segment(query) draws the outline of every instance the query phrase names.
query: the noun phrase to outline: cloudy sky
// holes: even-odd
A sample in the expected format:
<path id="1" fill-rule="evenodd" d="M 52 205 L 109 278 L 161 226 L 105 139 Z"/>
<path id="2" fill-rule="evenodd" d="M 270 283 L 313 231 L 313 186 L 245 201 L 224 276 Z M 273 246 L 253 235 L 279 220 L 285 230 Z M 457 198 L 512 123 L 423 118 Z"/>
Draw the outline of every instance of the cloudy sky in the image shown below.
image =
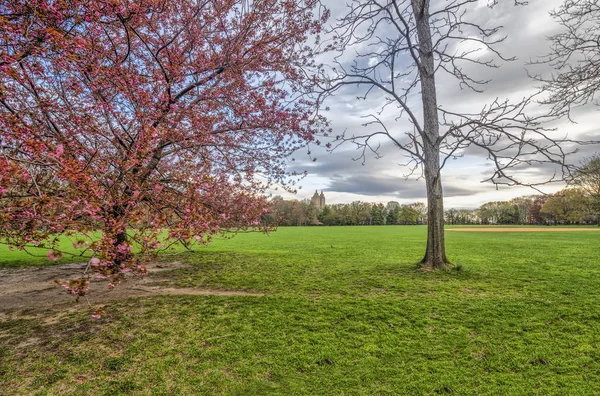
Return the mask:
<path id="1" fill-rule="evenodd" d="M 479 80 L 492 80 L 484 87 L 486 92 L 480 93 L 460 88 L 454 78 L 440 74 L 436 76 L 439 102 L 445 109 L 477 112 L 486 104 L 497 98 L 519 99 L 534 92 L 536 84 L 527 74 L 547 74 L 551 69 L 541 66 L 531 66 L 530 62 L 549 52 L 547 37 L 561 29 L 549 15 L 550 10 L 559 6 L 562 0 L 530 0 L 527 6 L 514 7 L 512 0 L 500 0 L 495 8 L 487 7 L 488 0 L 481 0 L 469 10 L 469 20 L 491 27 L 501 25 L 506 39 L 496 47 L 506 57 L 516 57 L 514 61 L 501 63 L 499 68 L 492 69 L 480 66 L 469 67 L 465 70 Z M 330 153 L 323 148 L 312 145 L 310 157 L 305 150 L 296 154 L 292 169 L 308 171 L 308 176 L 299 183 L 301 187 L 295 196 L 281 191 L 274 192 L 287 198 L 308 199 L 316 189 L 325 191 L 328 203 L 345 203 L 357 200 L 372 202 L 397 201 L 401 203 L 425 202 L 425 188 L 423 180 L 407 177 L 408 169 L 401 165 L 408 161 L 390 142 L 381 140 L 380 159 L 368 155 L 365 160 L 352 160 L 360 155 L 349 142 Z M 532 189 L 521 187 L 499 187 L 481 181 L 491 176 L 492 165 L 484 153 L 469 149 L 462 158 L 450 161 L 442 171 L 446 208 L 475 208 L 487 201 L 504 200 L 535 193 Z M 364 116 L 378 110 L 383 103 L 384 97 L 376 92 L 369 95 L 366 100 L 357 100 L 357 87 L 348 87 L 327 100 L 326 105 L 331 108 L 325 114 L 331 122 L 335 134 L 357 135 L 365 133 Z M 591 105 L 576 110 L 573 114 L 576 124 L 566 120 L 555 122 L 547 126 L 555 129 L 554 135 L 573 139 L 600 140 L 600 130 L 597 125 L 598 108 Z M 546 166 L 524 168 L 519 175 L 527 181 L 552 176 L 553 168 Z M 395 120 L 395 114 L 388 109 L 383 116 L 389 129 L 403 135 L 403 130 L 410 126 L 405 119 Z M 344 15 L 347 10 L 339 0 L 327 0 L 332 12 L 332 21 Z M 599 150 L 599 146 L 584 146 L 569 161 L 575 163 Z M 541 188 L 545 192 L 553 192 L 562 188 L 562 184 L 552 184 Z M 344 64 L 353 61 L 354 54 L 350 51 L 341 58 Z M 420 112 L 418 95 L 408 100 L 416 105 L 416 113 Z M 530 110 L 534 113 L 541 110 L 537 105 Z M 441 4 L 448 0 L 432 0 Z"/>

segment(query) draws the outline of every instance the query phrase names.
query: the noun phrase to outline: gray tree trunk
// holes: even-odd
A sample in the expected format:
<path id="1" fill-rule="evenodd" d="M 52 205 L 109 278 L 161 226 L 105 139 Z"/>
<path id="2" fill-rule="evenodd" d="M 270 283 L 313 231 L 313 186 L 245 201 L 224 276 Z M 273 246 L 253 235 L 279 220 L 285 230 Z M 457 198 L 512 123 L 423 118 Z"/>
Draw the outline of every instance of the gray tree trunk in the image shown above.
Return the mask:
<path id="1" fill-rule="evenodd" d="M 421 263 L 424 269 L 444 269 L 448 263 L 445 252 L 443 194 L 440 171 L 440 158 L 439 125 L 437 103 L 437 96 L 435 82 L 435 68 L 429 20 L 429 0 L 412 0 L 412 6 L 416 24 L 419 44 L 419 69 L 424 122 L 423 124 L 424 166 L 428 206 L 428 235 L 426 253 Z"/>

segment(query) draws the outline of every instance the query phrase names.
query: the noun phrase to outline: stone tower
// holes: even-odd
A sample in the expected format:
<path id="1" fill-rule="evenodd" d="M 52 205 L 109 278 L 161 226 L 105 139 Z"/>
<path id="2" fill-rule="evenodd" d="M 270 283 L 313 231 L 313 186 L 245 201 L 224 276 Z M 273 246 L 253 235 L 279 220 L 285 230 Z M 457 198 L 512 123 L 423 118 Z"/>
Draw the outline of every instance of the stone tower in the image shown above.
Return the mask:
<path id="1" fill-rule="evenodd" d="M 316 189 L 315 192 L 311 199 L 311 204 L 317 208 L 319 208 L 320 204 L 320 198 Z"/>
<path id="2" fill-rule="evenodd" d="M 317 190 L 315 190 L 315 192 L 311 199 L 311 204 L 313 204 L 319 211 L 323 210 L 326 204 L 325 196 L 322 190 L 320 196 Z"/>

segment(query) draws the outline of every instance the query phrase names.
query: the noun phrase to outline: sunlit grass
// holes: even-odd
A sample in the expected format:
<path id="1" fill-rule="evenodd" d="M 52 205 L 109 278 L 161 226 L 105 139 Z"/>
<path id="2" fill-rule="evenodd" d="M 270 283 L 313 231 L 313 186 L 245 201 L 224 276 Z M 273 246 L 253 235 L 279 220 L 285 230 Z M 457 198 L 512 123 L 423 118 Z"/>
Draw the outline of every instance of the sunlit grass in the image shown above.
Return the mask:
<path id="1" fill-rule="evenodd" d="M 68 314 L 58 324 L 44 325 L 37 319 L 13 318 L 0 323 L 0 388 L 23 394 L 118 394 L 337 395 L 410 394 L 561 395 L 596 395 L 600 381 L 600 313 L 597 308 L 600 285 L 600 232 L 512 233 L 446 233 L 449 257 L 456 267 L 448 273 L 424 273 L 416 268 L 424 250 L 425 227 L 323 227 L 319 228 L 282 228 L 268 236 L 251 233 L 216 242 L 184 256 L 192 268 L 171 272 L 165 280 L 175 286 L 263 291 L 266 297 L 179 296 L 129 299 L 107 305 L 107 316 L 94 321 L 86 311 Z"/>

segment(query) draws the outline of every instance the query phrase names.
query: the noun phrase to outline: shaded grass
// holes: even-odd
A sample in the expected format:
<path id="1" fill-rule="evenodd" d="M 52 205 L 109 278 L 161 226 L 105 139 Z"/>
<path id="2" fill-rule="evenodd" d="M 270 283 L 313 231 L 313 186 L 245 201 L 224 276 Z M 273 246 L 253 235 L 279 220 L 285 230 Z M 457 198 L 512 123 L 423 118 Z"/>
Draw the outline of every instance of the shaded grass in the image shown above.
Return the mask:
<path id="1" fill-rule="evenodd" d="M 449 258 L 463 269 L 446 273 L 423 273 L 415 268 L 424 248 L 424 227 L 332 227 L 324 228 L 283 228 L 270 235 L 246 234 L 219 241 L 186 258 L 193 268 L 172 272 L 168 282 L 181 286 L 268 291 L 265 297 L 169 296 L 127 300 L 110 304 L 103 320 L 91 320 L 87 312 L 68 313 L 58 324 L 43 326 L 38 319 L 16 318 L 0 322 L 0 388 L 23 394 L 282 394 L 286 395 L 399 394 L 486 394 L 595 395 L 600 383 L 600 314 L 597 309 L 600 233 L 447 233 Z"/>
<path id="2" fill-rule="evenodd" d="M 38 267 L 70 263 L 87 262 L 92 255 L 90 251 L 82 248 L 74 248 L 73 243 L 80 239 L 89 242 L 97 241 L 101 239 L 102 235 L 102 231 L 95 231 L 87 237 L 81 237 L 77 235 L 71 236 L 62 235 L 59 239 L 58 245 L 56 249 L 65 254 L 59 260 L 53 261 L 49 260 L 47 255 L 49 249 L 45 248 L 32 247 L 28 247 L 26 251 L 13 248 L 3 243 L 0 243 L 0 269 L 9 268 Z M 162 252 L 166 255 L 185 251 L 185 248 L 177 243 Z M 133 251 L 138 253 L 139 247 L 135 241 L 130 241 L 133 245 Z M 160 238 L 167 238 L 167 233 L 163 232 Z"/>
<path id="3" fill-rule="evenodd" d="M 37 267 L 78 262 L 86 262 L 89 258 L 80 257 L 81 250 L 73 248 L 73 239 L 66 237 L 62 237 L 59 242 L 58 250 L 71 253 L 72 254 L 65 254 L 60 260 L 54 261 L 49 260 L 47 256 L 48 249 L 42 248 L 27 248 L 28 252 L 12 248 L 3 243 L 0 243 L 0 269 L 4 268 Z"/>

